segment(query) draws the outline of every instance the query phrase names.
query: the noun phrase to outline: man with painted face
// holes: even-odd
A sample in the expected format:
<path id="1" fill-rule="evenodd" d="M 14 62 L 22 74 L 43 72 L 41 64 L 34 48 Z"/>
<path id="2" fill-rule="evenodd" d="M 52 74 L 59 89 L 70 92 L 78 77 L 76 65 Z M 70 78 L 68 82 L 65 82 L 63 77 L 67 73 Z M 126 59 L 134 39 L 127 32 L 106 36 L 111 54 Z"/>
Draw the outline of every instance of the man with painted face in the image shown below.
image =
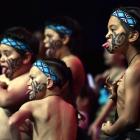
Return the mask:
<path id="1" fill-rule="evenodd" d="M 0 105 L 1 109 L 0 114 L 1 117 L 0 122 L 0 132 L 4 128 L 8 131 L 9 129 L 7 125 L 8 125 L 8 116 L 9 116 L 13 113 L 18 110 L 21 105 L 25 102 L 28 101 L 28 95 L 26 94 L 27 90 L 27 82 L 29 78 L 29 71 L 32 65 L 32 64 L 35 60 L 36 56 L 38 52 L 38 48 L 39 44 L 37 40 L 32 36 L 32 34 L 25 29 L 21 27 L 15 27 L 8 29 L 2 36 L 0 40 L 0 65 L 2 70 L 2 74 L 0 76 Z M 5 135 L 5 133 L 0 133 L 0 139 L 10 139 L 10 135 L 7 131 Z"/>
<path id="2" fill-rule="evenodd" d="M 125 72 L 123 76 L 116 84 L 117 85 L 109 85 L 109 89 L 114 93 L 116 93 L 116 100 L 114 100 L 116 104 L 117 113 L 118 117 L 117 117 L 115 122 L 113 123 L 112 124 L 109 120 L 108 122 L 103 124 L 102 127 L 102 131 L 106 134 L 111 136 L 120 135 L 119 140 L 123 139 L 124 140 L 126 138 L 130 140 L 139 140 L 140 136 L 140 108 L 139 110 L 140 104 L 140 8 L 134 7 L 124 7 L 116 9 L 113 13 L 112 13 L 108 23 L 108 32 L 106 36 L 108 42 L 103 45 L 110 53 L 114 53 L 118 52 L 123 54 L 125 57 L 128 63 L 128 67 Z M 114 90 L 113 86 L 116 86 L 116 89 Z"/>
<path id="3" fill-rule="evenodd" d="M 73 90 L 74 94 L 72 94 L 76 97 L 80 92 L 82 87 L 83 87 L 85 79 L 85 74 L 82 62 L 81 61 L 77 56 L 72 53 L 71 49 L 74 47 L 78 47 L 79 43 L 78 41 L 80 37 L 79 36 L 79 24 L 74 20 L 68 17 L 64 17 L 60 18 L 52 19 L 52 21 L 45 26 L 44 37 L 44 45 L 46 49 L 46 56 L 48 57 L 52 57 L 60 59 L 64 61 L 69 68 L 70 66 L 71 72 L 72 70 L 73 84 Z"/>
<path id="4" fill-rule="evenodd" d="M 68 93 L 69 95 L 69 88 L 71 88 L 71 71 L 65 64 L 65 63 L 60 60 L 56 59 L 51 59 L 43 60 L 39 59 L 34 63 L 32 68 L 31 68 L 29 76 L 30 78 L 28 84 L 28 93 L 30 97 L 33 101 L 28 102 L 22 105 L 20 109 L 14 114 L 10 117 L 9 122 L 10 126 L 15 126 L 13 125 L 19 126 L 25 119 L 30 118 L 33 122 L 33 140 L 47 140 L 45 139 L 52 140 L 76 140 L 77 124 L 76 112 L 73 106 L 69 103 L 65 101 L 65 96 L 66 98 Z"/>

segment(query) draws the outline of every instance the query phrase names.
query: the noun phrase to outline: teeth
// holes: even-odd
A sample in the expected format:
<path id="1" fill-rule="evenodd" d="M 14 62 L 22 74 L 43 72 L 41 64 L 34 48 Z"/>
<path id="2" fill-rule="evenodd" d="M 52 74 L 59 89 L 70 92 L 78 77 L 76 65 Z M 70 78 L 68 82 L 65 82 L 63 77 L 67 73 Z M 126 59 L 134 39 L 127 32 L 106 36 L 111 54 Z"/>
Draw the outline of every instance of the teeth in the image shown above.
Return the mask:
<path id="1" fill-rule="evenodd" d="M 104 48 L 108 48 L 109 46 L 109 42 L 107 42 L 103 44 L 102 47 Z"/>

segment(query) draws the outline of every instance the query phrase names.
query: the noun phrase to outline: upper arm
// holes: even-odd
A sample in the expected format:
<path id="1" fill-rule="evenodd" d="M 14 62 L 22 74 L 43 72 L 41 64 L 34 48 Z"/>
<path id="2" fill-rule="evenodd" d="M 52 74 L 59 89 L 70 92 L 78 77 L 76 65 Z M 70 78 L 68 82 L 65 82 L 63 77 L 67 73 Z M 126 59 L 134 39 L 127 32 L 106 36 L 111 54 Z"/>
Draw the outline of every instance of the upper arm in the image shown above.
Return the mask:
<path id="1" fill-rule="evenodd" d="M 68 59 L 64 59 L 64 61 L 69 68 L 71 69 L 72 75 L 74 82 L 76 79 L 76 82 L 78 78 L 80 82 L 84 82 L 85 76 L 84 68 L 79 58 L 75 57 Z"/>
<path id="2" fill-rule="evenodd" d="M 13 125 L 13 124 L 18 126 L 23 123 L 26 119 L 31 119 L 32 115 L 32 107 L 30 103 L 26 103 L 22 105 L 20 109 L 9 118 L 9 124 L 12 125 Z"/>
<path id="3" fill-rule="evenodd" d="M 17 79 L 10 82 L 7 89 L 0 88 L 0 105 L 1 107 L 5 107 L 15 104 L 17 104 L 23 101 L 28 96 L 26 95 L 27 89 L 27 85 L 28 77 L 26 76 L 27 77 L 18 78 Z"/>

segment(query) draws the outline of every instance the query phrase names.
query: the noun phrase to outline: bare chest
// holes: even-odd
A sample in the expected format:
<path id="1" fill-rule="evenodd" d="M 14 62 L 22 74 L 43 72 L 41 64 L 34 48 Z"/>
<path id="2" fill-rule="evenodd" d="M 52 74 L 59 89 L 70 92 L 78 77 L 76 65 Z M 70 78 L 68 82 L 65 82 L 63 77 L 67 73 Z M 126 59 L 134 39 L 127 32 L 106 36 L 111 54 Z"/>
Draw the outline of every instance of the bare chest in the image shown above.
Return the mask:
<path id="1" fill-rule="evenodd" d="M 124 110 L 125 100 L 125 92 L 124 81 L 124 77 L 120 79 L 117 84 L 118 85 L 117 94 L 117 108 L 118 114 L 122 114 L 120 113 Z"/>

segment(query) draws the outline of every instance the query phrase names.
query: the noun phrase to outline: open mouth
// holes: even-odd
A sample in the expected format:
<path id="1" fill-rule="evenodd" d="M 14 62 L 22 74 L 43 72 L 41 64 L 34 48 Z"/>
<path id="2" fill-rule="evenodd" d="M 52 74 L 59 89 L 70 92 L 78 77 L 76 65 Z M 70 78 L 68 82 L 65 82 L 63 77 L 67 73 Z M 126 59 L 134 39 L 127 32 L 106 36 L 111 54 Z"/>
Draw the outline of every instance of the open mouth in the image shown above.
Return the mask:
<path id="1" fill-rule="evenodd" d="M 7 73 L 8 69 L 9 68 L 5 66 L 1 66 L 1 70 L 2 74 L 3 74 Z"/>
<path id="2" fill-rule="evenodd" d="M 101 46 L 104 48 L 109 48 L 110 43 L 108 41 Z"/>

